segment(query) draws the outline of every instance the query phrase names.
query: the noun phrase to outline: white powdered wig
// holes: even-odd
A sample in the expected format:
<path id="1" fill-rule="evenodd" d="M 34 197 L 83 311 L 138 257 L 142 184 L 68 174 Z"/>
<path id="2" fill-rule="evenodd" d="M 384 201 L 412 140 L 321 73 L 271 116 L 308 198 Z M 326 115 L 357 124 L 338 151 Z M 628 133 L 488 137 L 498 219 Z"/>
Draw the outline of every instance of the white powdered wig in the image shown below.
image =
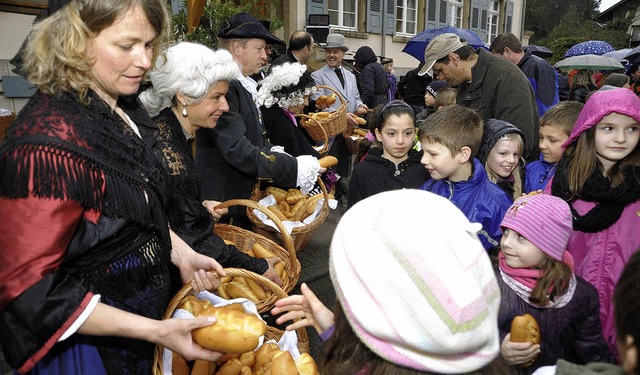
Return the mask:
<path id="1" fill-rule="evenodd" d="M 261 81 L 261 87 L 258 92 L 257 103 L 269 108 L 275 104 L 282 108 L 286 108 L 303 105 L 305 96 L 312 95 L 315 91 L 315 84 L 308 74 L 304 76 L 308 66 L 298 63 L 284 63 L 284 64 L 272 67 L 270 74 L 265 79 Z"/>
<path id="2" fill-rule="evenodd" d="M 176 93 L 180 92 L 186 97 L 190 105 L 196 104 L 203 100 L 211 87 L 221 81 L 230 81 L 240 76 L 240 69 L 228 51 L 224 50 L 214 51 L 204 45 L 182 42 L 166 50 L 166 58 L 159 57 L 154 70 L 150 71 L 149 76 L 152 86 L 140 94 L 140 100 L 152 117 L 158 115 L 161 110 L 172 105 Z"/>

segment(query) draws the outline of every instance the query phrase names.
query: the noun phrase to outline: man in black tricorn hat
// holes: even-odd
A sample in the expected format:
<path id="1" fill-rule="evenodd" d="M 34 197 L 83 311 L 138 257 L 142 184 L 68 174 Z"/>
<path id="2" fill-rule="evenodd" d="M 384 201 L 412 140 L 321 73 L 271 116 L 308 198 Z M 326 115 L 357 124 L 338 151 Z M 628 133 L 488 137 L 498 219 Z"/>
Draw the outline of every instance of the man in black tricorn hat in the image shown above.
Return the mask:
<path id="1" fill-rule="evenodd" d="M 306 194 L 312 189 L 317 178 L 320 167 L 316 158 L 308 155 L 295 157 L 277 151 L 265 138 L 265 131 L 256 102 L 257 84 L 250 76 L 259 72 L 260 68 L 267 63 L 266 44 L 283 44 L 283 42 L 268 31 L 263 24 L 249 14 L 241 13 L 224 22 L 218 34 L 219 47 L 228 50 L 240 67 L 241 75 L 229 83 L 229 90 L 225 97 L 229 105 L 229 111 L 221 115 L 214 129 L 199 129 L 196 136 L 196 165 L 201 182 L 201 200 L 223 201 L 231 199 L 249 199 L 256 180 L 269 181 L 278 186 L 288 188 L 298 187 Z M 243 227 L 250 226 L 243 207 L 232 207 L 228 215 L 222 219 Z M 213 211 L 214 201 L 208 209 Z"/>

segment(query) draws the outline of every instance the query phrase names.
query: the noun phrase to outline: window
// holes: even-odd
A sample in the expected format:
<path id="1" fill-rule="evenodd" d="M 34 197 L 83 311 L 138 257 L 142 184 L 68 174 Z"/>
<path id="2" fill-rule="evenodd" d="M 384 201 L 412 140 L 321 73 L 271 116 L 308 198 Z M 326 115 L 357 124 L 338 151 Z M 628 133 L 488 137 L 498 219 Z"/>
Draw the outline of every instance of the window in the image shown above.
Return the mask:
<path id="1" fill-rule="evenodd" d="M 452 0 L 450 3 L 450 11 L 449 15 L 448 26 L 454 26 L 452 27 L 462 28 L 462 16 L 463 8 L 462 1 Z"/>
<path id="2" fill-rule="evenodd" d="M 417 14 L 417 0 L 398 0 L 396 10 L 396 26 L 395 31 L 400 34 L 409 34 L 413 35 L 416 34 Z"/>
<path id="3" fill-rule="evenodd" d="M 341 28 L 356 29 L 357 0 L 329 0 L 328 5 L 328 11 L 330 19 L 330 25 Z"/>
<path id="4" fill-rule="evenodd" d="M 489 43 L 497 37 L 498 33 L 498 27 L 499 5 L 499 1 L 493 0 L 490 3 L 490 8 L 488 12 L 487 21 L 488 26 L 487 31 L 487 38 L 486 42 Z"/>

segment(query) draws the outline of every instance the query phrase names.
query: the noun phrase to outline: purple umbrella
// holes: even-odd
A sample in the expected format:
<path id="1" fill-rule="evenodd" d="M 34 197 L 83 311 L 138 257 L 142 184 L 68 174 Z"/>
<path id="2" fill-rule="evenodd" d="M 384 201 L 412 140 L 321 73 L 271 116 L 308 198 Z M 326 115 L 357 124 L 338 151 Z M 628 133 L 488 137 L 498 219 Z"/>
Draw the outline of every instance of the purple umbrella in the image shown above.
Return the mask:
<path id="1" fill-rule="evenodd" d="M 433 29 L 427 29 L 412 37 L 407 43 L 402 51 L 414 57 L 424 63 L 424 51 L 431 40 L 437 36 L 446 33 L 453 33 L 466 40 L 468 45 L 470 45 L 476 48 L 486 48 L 485 44 L 479 36 L 475 32 L 465 29 L 461 29 L 450 26 Z"/>
<path id="2" fill-rule="evenodd" d="M 590 54 L 597 55 L 601 55 L 605 53 L 615 51 L 615 48 L 608 43 L 609 42 L 595 40 L 585 41 L 586 42 L 579 43 L 573 46 L 567 50 L 564 56 L 565 58 L 575 56 Z"/>

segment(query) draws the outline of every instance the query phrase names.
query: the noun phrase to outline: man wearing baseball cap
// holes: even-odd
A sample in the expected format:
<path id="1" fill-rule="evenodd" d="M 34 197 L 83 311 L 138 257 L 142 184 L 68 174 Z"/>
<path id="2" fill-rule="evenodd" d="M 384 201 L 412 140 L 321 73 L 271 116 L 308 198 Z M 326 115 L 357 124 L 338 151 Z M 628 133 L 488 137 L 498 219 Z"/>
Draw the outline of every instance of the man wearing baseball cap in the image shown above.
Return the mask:
<path id="1" fill-rule="evenodd" d="M 438 72 L 447 83 L 458 88 L 457 103 L 475 110 L 486 120 L 494 118 L 509 122 L 519 128 L 524 133 L 525 149 L 522 155 L 528 160 L 536 160 L 538 153 L 538 115 L 534 92 L 527 78 L 517 66 L 502 58 L 493 55 L 483 48 L 475 50 L 455 34 L 451 33 L 444 33 L 432 39 L 425 50 L 425 63 L 419 74 L 433 76 L 434 72 Z"/>
<path id="2" fill-rule="evenodd" d="M 257 83 L 250 76 L 259 72 L 261 67 L 267 63 L 267 44 L 284 44 L 281 40 L 270 33 L 262 23 L 248 13 L 241 13 L 222 23 L 218 36 L 219 47 L 229 51 L 239 66 L 241 72 L 237 79 L 230 81 L 228 91 L 225 96 L 230 110 L 220 116 L 215 129 L 200 128 L 196 134 L 196 155 L 195 162 L 200 180 L 201 200 L 211 201 L 207 207 L 211 211 L 219 202 L 231 199 L 248 199 L 257 180 L 264 180 L 286 188 L 300 187 L 303 193 L 308 193 L 314 186 L 320 167 L 318 161 L 315 157 L 307 155 L 295 157 L 279 152 L 266 140 L 264 128 L 256 102 L 257 92 Z M 222 221 L 232 221 L 236 225 L 248 228 L 250 224 L 243 208 L 232 207 Z M 204 100 L 217 100 L 208 97 Z M 202 114 L 208 116 L 213 114 Z"/>

